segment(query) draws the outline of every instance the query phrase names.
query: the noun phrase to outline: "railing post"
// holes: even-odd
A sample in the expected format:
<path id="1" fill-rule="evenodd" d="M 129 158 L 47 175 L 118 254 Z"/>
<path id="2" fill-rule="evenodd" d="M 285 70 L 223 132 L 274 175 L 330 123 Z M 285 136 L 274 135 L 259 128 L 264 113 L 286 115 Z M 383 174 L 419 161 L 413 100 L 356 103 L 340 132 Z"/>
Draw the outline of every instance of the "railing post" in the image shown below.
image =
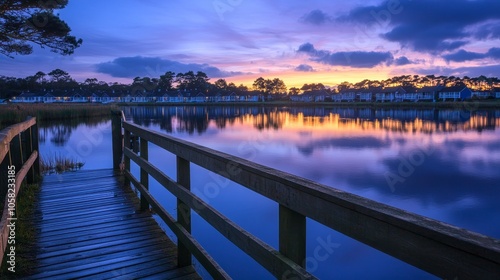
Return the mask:
<path id="1" fill-rule="evenodd" d="M 38 124 L 35 118 L 35 124 L 29 128 L 25 135 L 26 139 L 26 158 L 29 158 L 34 151 L 36 151 L 39 153 L 38 156 L 30 170 L 30 175 L 26 176 L 28 184 L 33 184 L 38 183 L 40 176 L 40 170 L 39 159 L 40 159 L 38 135 Z M 29 116 L 28 119 L 32 119 Z"/>
<path id="2" fill-rule="evenodd" d="M 279 251 L 284 255 L 299 265 L 305 268 L 306 246 L 306 217 L 280 204 L 279 207 Z"/>
<path id="3" fill-rule="evenodd" d="M 140 155 L 144 160 L 148 161 L 148 141 L 141 137 L 140 140 Z M 140 173 L 140 181 L 143 186 L 148 190 L 149 188 L 149 175 L 145 169 L 141 168 Z M 140 201 L 141 207 L 140 205 L 142 211 L 143 210 L 149 209 L 149 204 L 147 200 L 143 194 L 141 193 Z"/>
<path id="4" fill-rule="evenodd" d="M 22 144 L 21 133 L 13 137 L 12 141 L 10 142 L 10 146 L 9 155 L 10 165 L 14 165 L 16 170 L 16 171 L 20 170 L 23 164 Z"/>
<path id="5" fill-rule="evenodd" d="M 190 162 L 178 156 L 177 157 L 177 182 L 182 186 L 188 190 L 190 190 Z M 191 233 L 191 211 L 189 207 L 178 198 L 177 199 L 177 220 L 180 225 L 184 227 L 185 230 Z M 181 267 L 188 266 L 192 264 L 192 259 L 190 251 L 180 242 L 178 242 L 178 266 Z"/>
<path id="6" fill-rule="evenodd" d="M 120 169 L 120 166 L 122 158 L 122 152 L 123 154 L 122 148 L 123 142 L 121 130 L 122 123 L 121 122 L 122 115 L 120 111 L 113 110 L 112 113 L 112 139 L 113 161 L 113 168 L 116 170 Z"/>
<path id="7" fill-rule="evenodd" d="M 130 131 L 124 129 L 124 142 L 123 146 L 125 150 L 125 148 L 130 148 Z M 130 171 L 130 159 L 128 156 L 124 156 L 124 165 L 125 170 Z M 130 180 L 125 175 L 125 185 L 130 186 Z"/>
<path id="8" fill-rule="evenodd" d="M 31 135 L 32 143 L 32 148 L 38 152 L 38 156 L 33 165 L 33 167 L 34 183 L 38 183 L 41 177 L 40 168 L 40 158 L 39 139 L 39 131 L 38 118 L 35 123 L 31 128 L 32 137 Z"/>

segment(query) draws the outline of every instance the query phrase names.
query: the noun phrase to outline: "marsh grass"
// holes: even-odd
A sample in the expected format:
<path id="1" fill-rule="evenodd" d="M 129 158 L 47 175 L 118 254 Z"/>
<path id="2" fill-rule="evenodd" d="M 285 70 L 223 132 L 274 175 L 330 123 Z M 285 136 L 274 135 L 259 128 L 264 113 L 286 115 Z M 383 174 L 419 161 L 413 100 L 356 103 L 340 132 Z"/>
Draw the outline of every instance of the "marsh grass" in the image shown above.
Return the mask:
<path id="1" fill-rule="evenodd" d="M 36 230 L 35 230 L 33 217 L 35 213 L 35 209 L 40 188 L 38 184 L 29 185 L 23 184 L 18 195 L 16 207 L 16 215 L 17 219 L 16 224 L 16 259 L 15 274 L 7 270 L 9 266 L 5 261 L 5 255 L 0 272 L 0 279 L 22 279 L 26 276 L 30 275 L 32 266 L 36 260 L 35 256 L 36 246 Z"/>
<path id="2" fill-rule="evenodd" d="M 77 160 L 77 159 L 65 157 L 59 154 L 55 154 L 52 156 L 46 156 L 40 157 L 40 170 L 42 174 L 58 173 L 62 173 L 68 171 L 72 171 L 80 169 L 86 164 Z"/>
<path id="3" fill-rule="evenodd" d="M 65 120 L 70 119 L 74 120 L 83 119 L 88 119 L 98 117 L 111 117 L 111 109 L 116 108 L 116 105 L 94 104 L 31 104 L 13 103 L 15 104 L 3 105 L 0 109 L 0 126 L 6 126 L 24 121 L 29 116 L 37 117 L 38 121 Z"/>

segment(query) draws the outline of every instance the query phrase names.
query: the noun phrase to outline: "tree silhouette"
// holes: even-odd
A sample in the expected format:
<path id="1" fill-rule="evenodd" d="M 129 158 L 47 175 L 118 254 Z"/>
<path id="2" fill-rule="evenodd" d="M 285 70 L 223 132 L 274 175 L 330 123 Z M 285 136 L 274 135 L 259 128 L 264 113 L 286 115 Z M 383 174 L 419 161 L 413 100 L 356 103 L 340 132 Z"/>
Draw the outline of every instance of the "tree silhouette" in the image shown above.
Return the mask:
<path id="1" fill-rule="evenodd" d="M 27 55 L 32 53 L 33 48 L 30 42 L 40 46 L 41 48 L 47 47 L 52 51 L 64 55 L 74 54 L 74 50 L 82 44 L 82 40 L 70 35 L 71 30 L 69 26 L 56 15 L 52 14 L 54 9 L 62 9 L 68 4 L 67 0 L 48 1 L 32 0 L 3 0 L 0 5 L 0 53 L 10 57 L 14 54 Z"/>

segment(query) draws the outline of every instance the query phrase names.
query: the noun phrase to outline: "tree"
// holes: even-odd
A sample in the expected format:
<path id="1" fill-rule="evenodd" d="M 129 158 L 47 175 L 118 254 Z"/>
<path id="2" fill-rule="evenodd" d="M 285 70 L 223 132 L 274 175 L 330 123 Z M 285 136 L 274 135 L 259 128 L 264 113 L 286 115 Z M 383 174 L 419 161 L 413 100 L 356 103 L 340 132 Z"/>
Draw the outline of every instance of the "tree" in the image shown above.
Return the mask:
<path id="1" fill-rule="evenodd" d="M 289 95 L 298 95 L 300 93 L 300 89 L 296 87 L 293 87 L 289 89 Z"/>
<path id="2" fill-rule="evenodd" d="M 71 29 L 58 15 L 54 15 L 53 11 L 64 8 L 67 4 L 68 0 L 47 1 L 31 0 L 4 0 L 0 5 L 0 53 L 10 57 L 14 54 L 27 55 L 32 53 L 33 48 L 30 42 L 38 45 L 43 48 L 47 47 L 53 52 L 65 55 L 73 54 L 75 49 L 82 45 L 82 40 L 70 35 Z"/>
<path id="3" fill-rule="evenodd" d="M 278 78 L 274 78 L 273 80 L 269 79 L 265 79 L 261 77 L 260 77 L 254 81 L 253 86 L 254 89 L 265 93 L 266 95 L 270 93 L 285 93 L 287 89 L 286 85 L 285 84 L 282 80 Z"/>
<path id="4" fill-rule="evenodd" d="M 217 89 L 222 90 L 226 90 L 228 86 L 228 85 L 225 79 L 219 79 L 213 84 L 215 85 Z"/>
<path id="5" fill-rule="evenodd" d="M 321 83 L 316 84 L 316 83 L 307 84 L 307 83 L 303 85 L 301 89 L 303 91 L 312 91 L 321 90 L 325 90 L 326 87 Z"/>
<path id="6" fill-rule="evenodd" d="M 69 73 L 68 73 L 63 70 L 59 69 L 56 69 L 52 71 L 47 74 L 51 77 L 51 81 L 54 83 L 66 82 L 71 80 Z"/>
<path id="7" fill-rule="evenodd" d="M 42 84 L 46 82 L 45 77 L 47 76 L 44 72 L 40 71 L 39 71 L 34 75 L 34 79 L 35 78 L 37 83 Z"/>
<path id="8" fill-rule="evenodd" d="M 160 76 L 158 84 L 158 88 L 161 90 L 165 90 L 168 91 L 172 90 L 175 77 L 175 73 L 171 71 L 167 71 L 165 74 Z"/>
<path id="9" fill-rule="evenodd" d="M 260 91 L 265 92 L 267 88 L 266 85 L 266 81 L 263 77 L 259 77 L 254 81 L 253 86 L 254 89 Z"/>
<path id="10" fill-rule="evenodd" d="M 270 92 L 274 94 L 282 93 L 286 93 L 287 89 L 285 82 L 278 78 L 276 78 L 271 81 L 267 82 L 269 83 L 269 92 Z"/>
<path id="11" fill-rule="evenodd" d="M 242 84 L 240 84 L 237 88 L 238 91 L 241 92 L 246 92 L 250 89 L 248 87 Z"/>

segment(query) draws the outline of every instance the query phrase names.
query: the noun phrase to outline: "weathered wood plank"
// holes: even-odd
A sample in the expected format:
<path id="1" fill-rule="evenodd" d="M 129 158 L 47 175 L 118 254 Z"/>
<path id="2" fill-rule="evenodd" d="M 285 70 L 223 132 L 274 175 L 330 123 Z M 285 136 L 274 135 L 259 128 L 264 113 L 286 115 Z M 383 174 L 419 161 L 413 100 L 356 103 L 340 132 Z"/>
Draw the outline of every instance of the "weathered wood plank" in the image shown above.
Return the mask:
<path id="1" fill-rule="evenodd" d="M 140 202 L 134 192 L 122 185 L 123 181 L 115 172 L 110 170 L 95 172 L 83 172 L 79 175 L 73 174 L 58 176 L 42 183 L 42 193 L 48 183 L 50 191 L 41 196 L 37 206 L 37 212 L 32 218 L 38 232 L 37 237 L 36 261 L 33 265 L 33 272 L 27 279 L 80 279 L 87 278 L 96 279 L 106 275 L 113 277 L 124 275 L 153 276 L 170 271 L 175 275 L 185 275 L 184 270 L 177 271 L 177 251 L 175 245 L 158 225 L 149 212 L 137 212 Z M 84 180 L 89 186 L 88 191 L 81 191 L 81 187 L 86 187 L 79 180 Z M 62 190 L 67 190 L 63 196 L 57 195 L 56 185 Z M 101 194 L 99 191 L 100 181 L 105 182 L 105 189 Z M 87 175 L 97 175 L 99 179 L 91 179 Z M 75 192 L 74 184 L 79 186 Z M 194 271 L 190 265 L 190 274 Z M 114 185 L 110 182 L 115 181 Z"/>

